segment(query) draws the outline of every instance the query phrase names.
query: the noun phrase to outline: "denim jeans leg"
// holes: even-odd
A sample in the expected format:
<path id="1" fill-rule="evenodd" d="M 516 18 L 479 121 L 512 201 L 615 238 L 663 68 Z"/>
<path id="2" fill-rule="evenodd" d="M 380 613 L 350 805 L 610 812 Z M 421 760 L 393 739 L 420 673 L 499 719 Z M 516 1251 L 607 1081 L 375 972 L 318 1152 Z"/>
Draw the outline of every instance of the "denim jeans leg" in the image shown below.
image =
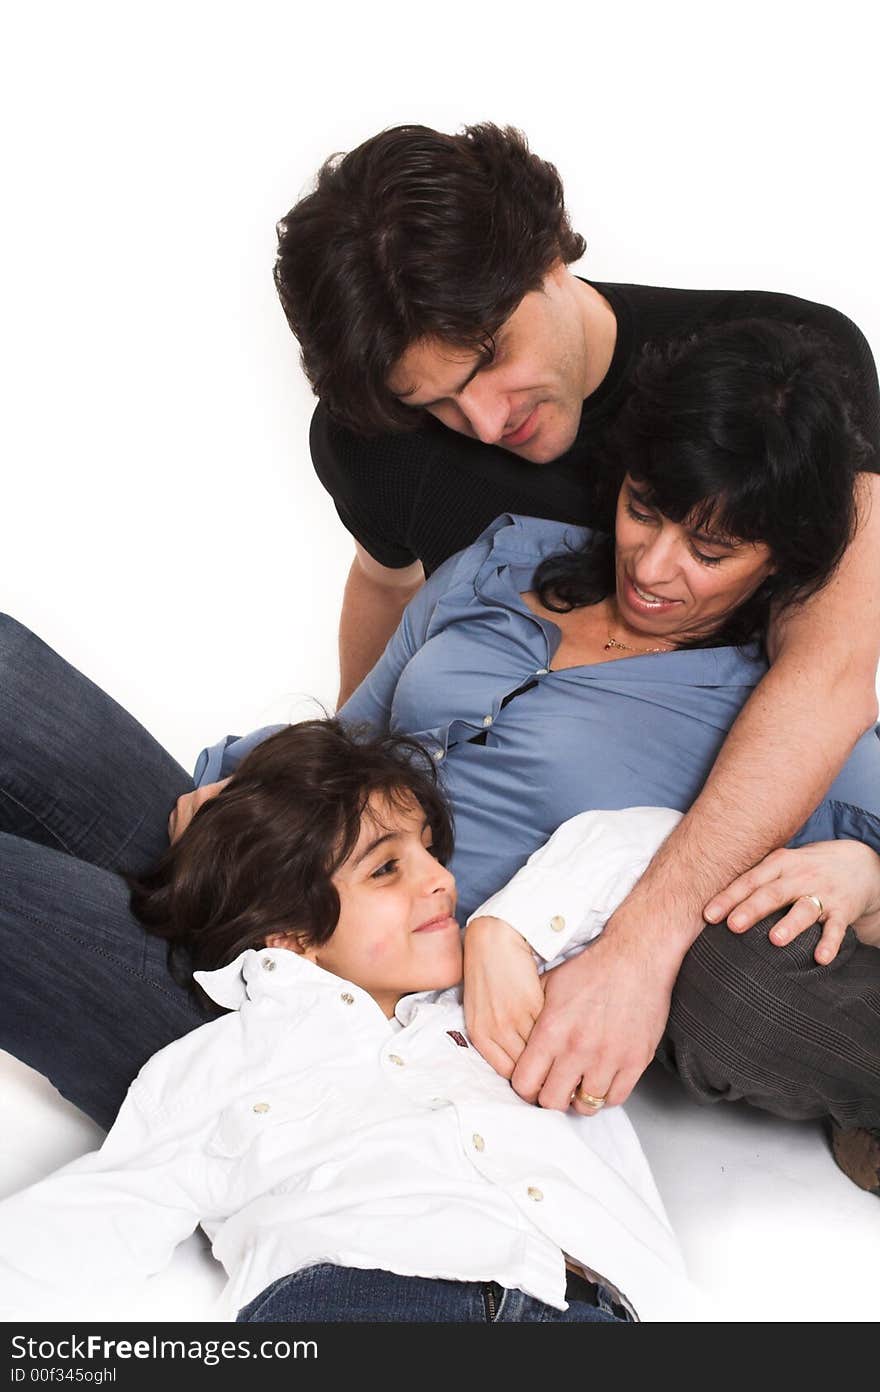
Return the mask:
<path id="1" fill-rule="evenodd" d="M 0 833 L 0 960 L 3 964 L 3 1002 L 0 1011 L 0 1046 L 48 1077 L 61 1093 L 107 1129 L 139 1069 L 155 1051 L 222 1012 L 202 1007 L 166 971 L 166 942 L 146 934 L 128 910 L 128 887 L 121 877 L 53 849 Z"/>
<path id="2" fill-rule="evenodd" d="M 236 1322 L 281 1323 L 335 1322 L 346 1323 L 399 1323 L 420 1322 L 485 1323 L 487 1318 L 480 1283 L 400 1276 L 383 1270 L 350 1268 L 318 1263 L 276 1280 L 238 1313 Z"/>
<path id="3" fill-rule="evenodd" d="M 599 1303 L 595 1305 L 568 1298 L 568 1308 L 562 1311 L 516 1289 L 506 1290 L 498 1307 L 495 1323 L 593 1323 L 598 1322 L 629 1323 L 630 1319 L 615 1314 L 611 1308 L 611 1297 L 604 1287 L 599 1286 Z"/>
<path id="4" fill-rule="evenodd" d="M 619 1318 L 610 1310 L 610 1297 L 601 1286 L 598 1306 L 572 1301 L 563 1312 L 517 1290 L 500 1290 L 492 1284 L 497 1293 L 489 1307 L 486 1298 L 487 1283 L 400 1276 L 379 1269 L 363 1270 L 319 1263 L 276 1280 L 239 1312 L 236 1322 L 283 1323 L 337 1322 L 354 1323 L 377 1322 L 381 1323 L 594 1322 L 630 1322 Z"/>
<path id="5" fill-rule="evenodd" d="M 110 870 L 140 872 L 152 864 L 167 845 L 167 817 L 178 797 L 193 788 L 190 777 L 133 717 L 32 633 L 8 616 L 0 615 L 0 830 L 65 852 Z"/>

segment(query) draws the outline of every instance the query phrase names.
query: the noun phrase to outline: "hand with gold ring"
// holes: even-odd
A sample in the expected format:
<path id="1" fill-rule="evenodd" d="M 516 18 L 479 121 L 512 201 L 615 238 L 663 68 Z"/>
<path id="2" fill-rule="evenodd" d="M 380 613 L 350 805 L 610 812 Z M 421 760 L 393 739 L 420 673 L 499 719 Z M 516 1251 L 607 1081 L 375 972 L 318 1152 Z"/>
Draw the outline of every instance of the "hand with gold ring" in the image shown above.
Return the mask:
<path id="1" fill-rule="evenodd" d="M 868 846 L 856 841 L 838 840 L 771 852 L 754 868 L 739 877 L 705 907 L 704 914 L 709 923 L 727 921 L 728 928 L 737 933 L 745 932 L 766 916 L 787 907 L 788 911 L 772 928 L 768 937 L 775 946 L 784 946 L 805 931 L 821 923 L 822 932 L 814 951 L 815 960 L 824 966 L 835 958 L 849 924 L 863 942 L 880 942 L 880 856 Z"/>
<path id="2" fill-rule="evenodd" d="M 605 1104 L 607 1100 L 607 1096 L 596 1096 L 590 1093 L 583 1087 L 582 1081 L 572 1095 L 572 1101 L 577 1101 L 587 1108 L 594 1112 L 600 1110 Z"/>

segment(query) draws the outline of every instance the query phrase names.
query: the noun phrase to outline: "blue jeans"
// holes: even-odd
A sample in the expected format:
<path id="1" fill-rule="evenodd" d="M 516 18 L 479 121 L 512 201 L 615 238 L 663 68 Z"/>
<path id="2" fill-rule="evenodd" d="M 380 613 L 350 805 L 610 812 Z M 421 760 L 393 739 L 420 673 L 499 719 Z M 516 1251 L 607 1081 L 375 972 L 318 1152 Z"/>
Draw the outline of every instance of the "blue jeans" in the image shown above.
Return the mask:
<path id="1" fill-rule="evenodd" d="M 275 1281 L 239 1312 L 236 1322 L 277 1323 L 318 1323 L 322 1322 L 367 1323 L 449 1322 L 453 1323 L 520 1322 L 524 1323 L 631 1322 L 631 1317 L 619 1306 L 614 1306 L 612 1294 L 602 1285 L 594 1287 L 570 1275 L 566 1296 L 570 1308 L 563 1312 L 515 1289 L 504 1289 L 495 1283 L 466 1282 L 401 1276 L 381 1270 L 365 1270 L 321 1264 L 305 1268 Z"/>
<path id="2" fill-rule="evenodd" d="M 124 873 L 143 871 L 167 848 L 167 817 L 178 796 L 193 787 L 190 777 L 130 715 L 20 624 L 0 614 L 0 981 L 0 1046 L 48 1077 L 63 1095 L 108 1129 L 132 1080 L 151 1054 L 222 1011 L 209 1011 L 172 980 L 166 968 L 166 943 L 148 936 L 130 913 Z"/>

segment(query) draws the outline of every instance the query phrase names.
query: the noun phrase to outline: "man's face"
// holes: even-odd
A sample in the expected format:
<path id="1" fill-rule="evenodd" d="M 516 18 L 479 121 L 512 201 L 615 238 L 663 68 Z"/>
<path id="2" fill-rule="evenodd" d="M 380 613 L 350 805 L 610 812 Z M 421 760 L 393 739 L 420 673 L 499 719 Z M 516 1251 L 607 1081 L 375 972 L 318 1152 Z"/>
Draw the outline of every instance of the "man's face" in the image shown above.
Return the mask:
<path id="1" fill-rule="evenodd" d="M 387 385 L 403 404 L 428 412 L 452 430 L 505 449 L 524 460 L 539 464 L 551 462 L 571 448 L 579 425 L 584 397 L 589 392 L 588 352 L 581 284 L 560 265 L 548 274 L 541 289 L 526 295 L 495 336 L 496 356 L 487 364 L 477 351 L 456 348 L 433 339 L 420 340 L 409 347 L 390 373 Z"/>

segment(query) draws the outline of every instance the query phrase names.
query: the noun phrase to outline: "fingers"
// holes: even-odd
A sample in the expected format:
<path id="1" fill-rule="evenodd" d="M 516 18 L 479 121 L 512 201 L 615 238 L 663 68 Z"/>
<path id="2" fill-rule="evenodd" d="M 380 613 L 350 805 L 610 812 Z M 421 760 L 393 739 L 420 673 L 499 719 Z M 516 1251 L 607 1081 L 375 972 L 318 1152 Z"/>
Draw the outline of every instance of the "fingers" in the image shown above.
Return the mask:
<path id="1" fill-rule="evenodd" d="M 475 1016 L 473 1023 L 466 1014 L 466 1023 L 471 1040 L 478 1051 L 496 1071 L 509 1080 L 520 1057 L 525 1049 L 539 1010 L 535 1010 L 534 1014 L 525 1013 L 512 1020 L 497 1021 L 485 1028 Z"/>
<path id="2" fill-rule="evenodd" d="M 801 896 L 792 906 L 787 914 L 770 930 L 769 939 L 777 946 L 784 947 L 807 929 L 812 927 L 822 920 L 819 909 L 809 896 Z M 836 957 L 848 926 L 845 916 L 835 912 L 828 912 L 824 920 L 822 933 L 814 951 L 814 959 L 825 966 Z"/>
<path id="3" fill-rule="evenodd" d="M 519 1056 L 511 1054 L 490 1040 L 482 1040 L 469 1031 L 472 1042 L 482 1056 L 496 1072 L 510 1081 Z"/>
<path id="4" fill-rule="evenodd" d="M 779 908 L 788 903 L 792 903 L 788 913 L 774 925 L 769 934 L 770 941 L 779 946 L 785 946 L 807 929 L 813 926 L 820 920 L 821 910 L 811 897 L 802 895 L 793 901 L 783 898 L 781 903 L 777 903 L 774 907 Z M 758 918 L 766 915 L 759 913 Z"/>
<path id="5" fill-rule="evenodd" d="M 169 817 L 168 826 L 169 842 L 173 844 L 182 835 L 192 818 L 199 805 L 200 799 L 200 789 L 190 793 L 184 794 L 179 797 Z"/>
<path id="6" fill-rule="evenodd" d="M 514 1090 L 524 1099 L 545 1109 L 565 1111 L 570 1108 L 582 1115 L 594 1115 L 605 1106 L 617 1106 L 627 1098 L 639 1075 L 635 1074 L 630 1078 L 599 1061 L 591 1061 L 586 1071 L 573 1054 L 560 1055 L 555 1059 L 546 1053 L 536 1054 L 531 1046 L 515 1067 L 511 1080 Z"/>
<path id="7" fill-rule="evenodd" d="M 822 965 L 826 965 L 834 960 L 843 941 L 848 925 L 845 918 L 838 914 L 829 913 L 824 924 L 822 935 L 814 953 L 815 960 Z"/>
<path id="8" fill-rule="evenodd" d="M 825 966 L 836 957 L 846 932 L 847 922 L 846 915 L 830 910 L 823 915 L 813 898 L 799 890 L 790 879 L 781 877 L 754 889 L 744 897 L 727 917 L 727 928 L 736 933 L 743 933 L 773 913 L 790 905 L 788 911 L 770 930 L 769 939 L 775 946 L 785 947 L 806 930 L 823 920 L 823 931 L 814 953 L 815 960 Z M 748 877 L 744 875 L 707 908 L 706 917 L 711 906 L 722 904 Z"/>
<path id="9" fill-rule="evenodd" d="M 607 1083 L 604 1087 L 594 1090 L 596 1085 L 591 1074 L 591 1080 L 589 1084 L 582 1078 L 571 1096 L 571 1108 L 580 1115 L 594 1116 L 608 1104 L 612 1089 L 612 1083 Z"/>
<path id="10" fill-rule="evenodd" d="M 743 932 L 763 915 L 758 913 L 747 925 L 740 918 L 746 902 L 760 889 L 776 879 L 779 875 L 785 852 L 777 851 L 767 856 L 757 865 L 736 878 L 730 885 L 711 900 L 704 908 L 704 918 L 711 923 L 728 920 L 728 926 Z M 737 921 L 731 923 L 731 917 Z"/>

